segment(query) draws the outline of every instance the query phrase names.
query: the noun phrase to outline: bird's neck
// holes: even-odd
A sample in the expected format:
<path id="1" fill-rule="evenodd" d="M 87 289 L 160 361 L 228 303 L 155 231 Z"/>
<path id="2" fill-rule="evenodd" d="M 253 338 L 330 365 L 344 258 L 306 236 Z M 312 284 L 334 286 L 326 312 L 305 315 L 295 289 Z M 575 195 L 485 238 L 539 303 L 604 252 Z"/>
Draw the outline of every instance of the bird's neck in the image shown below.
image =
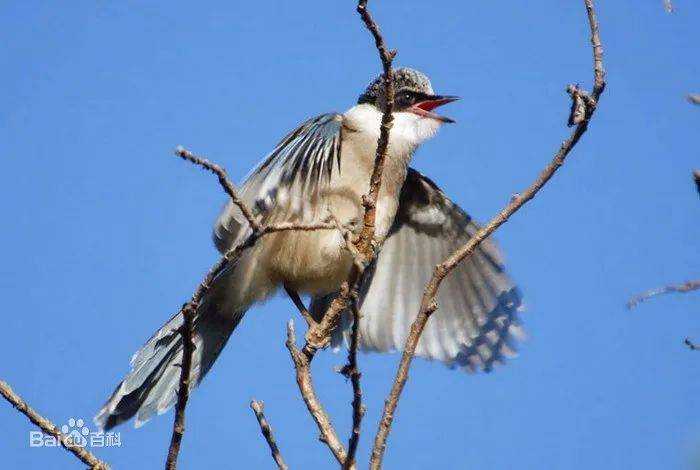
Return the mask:
<path id="1" fill-rule="evenodd" d="M 393 113 L 394 120 L 389 136 L 389 144 L 387 157 L 397 163 L 408 165 L 416 148 L 424 141 L 434 135 L 439 127 L 439 123 L 431 119 L 427 119 L 412 113 L 404 112 Z M 383 113 L 377 108 L 370 104 L 358 104 L 344 113 L 344 128 L 350 134 L 361 134 L 355 136 L 347 135 L 351 138 L 357 138 L 366 142 L 366 148 L 372 156 L 375 152 Z"/>

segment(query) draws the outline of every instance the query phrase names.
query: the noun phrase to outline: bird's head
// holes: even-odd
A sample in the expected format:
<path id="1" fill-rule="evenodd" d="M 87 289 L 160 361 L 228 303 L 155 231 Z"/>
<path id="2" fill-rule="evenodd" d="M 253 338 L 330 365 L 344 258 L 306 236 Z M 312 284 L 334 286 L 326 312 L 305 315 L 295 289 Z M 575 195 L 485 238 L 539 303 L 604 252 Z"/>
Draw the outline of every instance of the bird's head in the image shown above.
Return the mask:
<path id="1" fill-rule="evenodd" d="M 435 113 L 434 109 L 459 99 L 455 96 L 436 95 L 427 76 L 416 70 L 408 68 L 398 68 L 393 71 L 394 104 L 393 113 L 395 121 L 394 129 L 402 133 L 413 135 L 418 142 L 433 136 L 441 124 L 456 122 L 452 119 Z M 373 106 L 379 111 L 383 113 L 386 107 L 387 100 L 384 82 L 384 76 L 381 75 L 372 81 L 358 100 L 358 104 L 368 104 Z"/>

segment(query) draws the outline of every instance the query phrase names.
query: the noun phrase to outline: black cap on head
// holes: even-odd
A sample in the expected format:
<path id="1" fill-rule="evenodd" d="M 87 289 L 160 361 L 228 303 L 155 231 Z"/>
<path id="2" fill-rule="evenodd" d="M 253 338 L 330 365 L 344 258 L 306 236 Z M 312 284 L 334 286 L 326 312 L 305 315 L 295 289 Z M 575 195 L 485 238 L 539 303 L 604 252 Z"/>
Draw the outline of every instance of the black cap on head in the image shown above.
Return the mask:
<path id="1" fill-rule="evenodd" d="M 393 71 L 393 84 L 394 90 L 397 94 L 401 91 L 410 91 L 425 94 L 432 94 L 433 90 L 429 78 L 422 73 L 416 70 L 408 68 L 398 68 Z M 385 101 L 385 88 L 382 74 L 373 80 L 358 99 L 358 104 L 368 103 L 376 106 L 382 108 Z"/>

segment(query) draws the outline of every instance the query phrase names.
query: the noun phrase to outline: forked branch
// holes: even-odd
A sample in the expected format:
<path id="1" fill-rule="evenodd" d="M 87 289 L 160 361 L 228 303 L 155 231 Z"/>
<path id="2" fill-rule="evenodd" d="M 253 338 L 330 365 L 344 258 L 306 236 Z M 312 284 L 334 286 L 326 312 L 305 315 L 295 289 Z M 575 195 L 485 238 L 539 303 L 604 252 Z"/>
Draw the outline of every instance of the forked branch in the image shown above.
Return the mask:
<path id="1" fill-rule="evenodd" d="M 290 319 L 287 329 L 287 338 L 286 345 L 290 353 L 295 367 L 297 383 L 305 403 L 320 431 L 320 440 L 327 445 L 340 465 L 344 465 L 347 457 L 347 452 L 341 442 L 327 412 L 320 401 L 314 387 L 311 375 L 311 363 L 315 350 L 307 351 L 306 349 L 300 350 L 297 348 L 293 321 Z"/>

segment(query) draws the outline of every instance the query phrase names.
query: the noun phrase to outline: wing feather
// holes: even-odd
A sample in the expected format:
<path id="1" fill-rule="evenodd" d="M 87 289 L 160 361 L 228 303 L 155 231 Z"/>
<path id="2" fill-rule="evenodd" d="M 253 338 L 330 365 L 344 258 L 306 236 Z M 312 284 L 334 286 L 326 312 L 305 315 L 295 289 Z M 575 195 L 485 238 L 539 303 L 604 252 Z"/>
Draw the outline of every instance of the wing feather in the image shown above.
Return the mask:
<path id="1" fill-rule="evenodd" d="M 366 276 L 361 294 L 360 348 L 371 351 L 393 351 L 402 349 L 419 308 L 424 288 L 430 277 L 434 266 L 471 238 L 480 228 L 465 212 L 446 197 L 433 182 L 410 168 L 402 192 L 396 219 L 374 267 Z M 523 335 L 517 315 L 521 308 L 521 295 L 504 270 L 502 257 L 494 242 L 488 238 L 445 279 L 438 295 L 439 308 L 428 322 L 417 348 L 417 355 L 471 371 L 482 370 L 488 371 L 515 353 L 514 342 Z M 312 300 L 311 312 L 318 317 L 323 314 L 332 296 Z M 346 341 L 351 319 L 347 311 L 341 322 Z M 344 337 L 337 330 L 334 334 L 334 346 Z"/>
<path id="2" fill-rule="evenodd" d="M 340 157 L 342 122 L 342 115 L 337 113 L 328 113 L 310 119 L 282 139 L 265 159 L 247 176 L 240 189 L 241 198 L 263 222 L 304 214 L 310 210 L 309 203 L 321 188 L 329 183 L 334 173 L 340 171 Z M 216 222 L 214 233 L 214 240 L 218 249 L 223 253 L 246 238 L 250 232 L 249 226 L 237 207 L 229 201 Z"/>

